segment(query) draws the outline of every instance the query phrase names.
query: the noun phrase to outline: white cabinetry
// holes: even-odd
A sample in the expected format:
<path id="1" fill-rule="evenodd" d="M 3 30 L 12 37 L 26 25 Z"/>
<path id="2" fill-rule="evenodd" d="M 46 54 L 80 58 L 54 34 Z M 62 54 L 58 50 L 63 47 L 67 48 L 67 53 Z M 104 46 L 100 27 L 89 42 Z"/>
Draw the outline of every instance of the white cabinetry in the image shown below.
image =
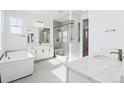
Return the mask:
<path id="1" fill-rule="evenodd" d="M 50 47 L 49 50 L 49 58 L 53 57 L 54 55 L 54 51 L 53 47 Z"/>
<path id="2" fill-rule="evenodd" d="M 51 45 L 43 45 L 33 48 L 29 49 L 29 50 L 35 57 L 35 61 L 38 60 L 47 59 L 48 58 L 52 58 L 54 54 L 53 46 Z"/>
<path id="3" fill-rule="evenodd" d="M 47 57 L 47 48 L 43 47 L 37 47 L 36 52 L 37 56 L 37 60 L 44 59 Z"/>
<path id="4" fill-rule="evenodd" d="M 33 48 L 29 48 L 28 50 L 34 57 L 35 62 L 37 59 L 36 52 L 36 48 L 32 47 Z"/>
<path id="5" fill-rule="evenodd" d="M 51 46 L 40 46 L 42 47 L 38 47 L 36 48 L 37 60 L 39 60 L 53 57 L 53 47 Z"/>

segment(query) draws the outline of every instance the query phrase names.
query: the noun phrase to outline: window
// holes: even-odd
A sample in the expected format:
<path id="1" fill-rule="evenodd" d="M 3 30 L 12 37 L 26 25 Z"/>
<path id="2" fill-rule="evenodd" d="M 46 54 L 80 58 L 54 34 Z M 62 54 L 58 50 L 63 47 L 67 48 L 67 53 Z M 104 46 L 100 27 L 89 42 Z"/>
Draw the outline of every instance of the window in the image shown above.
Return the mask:
<path id="1" fill-rule="evenodd" d="M 20 18 L 10 17 L 9 20 L 10 24 L 9 22 L 10 28 L 10 32 L 13 33 L 21 33 L 22 32 L 23 20 Z"/>

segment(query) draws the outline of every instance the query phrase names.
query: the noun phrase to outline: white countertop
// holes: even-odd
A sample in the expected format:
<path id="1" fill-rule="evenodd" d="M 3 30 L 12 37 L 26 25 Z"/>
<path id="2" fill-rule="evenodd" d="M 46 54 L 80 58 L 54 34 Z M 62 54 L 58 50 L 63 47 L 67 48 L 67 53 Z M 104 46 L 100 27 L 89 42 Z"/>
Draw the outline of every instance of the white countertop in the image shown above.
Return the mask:
<path id="1" fill-rule="evenodd" d="M 114 61 L 113 62 L 100 60 L 90 57 L 85 57 L 87 58 L 81 58 L 76 60 L 72 62 L 66 63 L 65 66 L 70 69 L 84 76 L 84 75 L 87 76 L 87 77 L 99 82 L 108 82 L 106 83 L 113 82 L 120 82 L 120 76 L 121 72 L 122 62 Z"/>

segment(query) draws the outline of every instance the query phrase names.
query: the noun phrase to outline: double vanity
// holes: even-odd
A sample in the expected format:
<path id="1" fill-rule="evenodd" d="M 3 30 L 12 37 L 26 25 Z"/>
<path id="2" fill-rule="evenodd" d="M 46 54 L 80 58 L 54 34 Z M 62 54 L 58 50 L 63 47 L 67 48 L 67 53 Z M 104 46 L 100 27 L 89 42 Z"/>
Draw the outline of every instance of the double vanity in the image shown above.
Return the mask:
<path id="1" fill-rule="evenodd" d="M 51 44 L 41 44 L 43 45 L 39 45 L 34 47 L 29 48 L 30 54 L 31 52 L 34 56 L 35 61 L 46 59 L 51 58 L 53 57 L 54 53 L 53 45 Z"/>
<path id="2" fill-rule="evenodd" d="M 69 63 L 66 63 L 65 66 L 67 69 L 67 75 L 66 82 L 71 83 L 115 83 L 124 82 L 124 76 L 123 78 L 124 74 L 123 73 L 124 63 L 117 60 L 115 60 L 106 56 L 101 56 L 97 55 L 99 56 L 87 57 L 81 58 L 73 61 Z"/>
<path id="3" fill-rule="evenodd" d="M 30 28 L 30 29 L 26 31 L 27 35 L 28 50 L 32 55 L 33 53 L 35 61 L 44 60 L 42 59 L 52 58 L 54 55 L 54 45 L 51 43 L 50 38 L 51 37 L 50 28 L 44 28 L 39 27 L 35 28 Z"/>

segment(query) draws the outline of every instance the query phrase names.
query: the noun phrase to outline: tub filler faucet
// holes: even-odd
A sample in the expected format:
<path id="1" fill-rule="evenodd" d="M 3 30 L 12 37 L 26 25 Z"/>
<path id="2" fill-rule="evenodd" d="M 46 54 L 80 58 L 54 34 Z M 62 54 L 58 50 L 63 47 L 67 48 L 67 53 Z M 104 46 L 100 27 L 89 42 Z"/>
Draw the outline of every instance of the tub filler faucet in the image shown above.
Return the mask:
<path id="1" fill-rule="evenodd" d="M 14 50 L 8 50 L 4 52 L 5 57 L 8 57 L 8 53 L 10 52 L 14 52 Z"/>
<path id="2" fill-rule="evenodd" d="M 119 61 L 123 61 L 122 50 L 123 49 L 118 49 L 118 52 L 111 52 L 111 54 L 118 54 L 118 59 Z"/>

